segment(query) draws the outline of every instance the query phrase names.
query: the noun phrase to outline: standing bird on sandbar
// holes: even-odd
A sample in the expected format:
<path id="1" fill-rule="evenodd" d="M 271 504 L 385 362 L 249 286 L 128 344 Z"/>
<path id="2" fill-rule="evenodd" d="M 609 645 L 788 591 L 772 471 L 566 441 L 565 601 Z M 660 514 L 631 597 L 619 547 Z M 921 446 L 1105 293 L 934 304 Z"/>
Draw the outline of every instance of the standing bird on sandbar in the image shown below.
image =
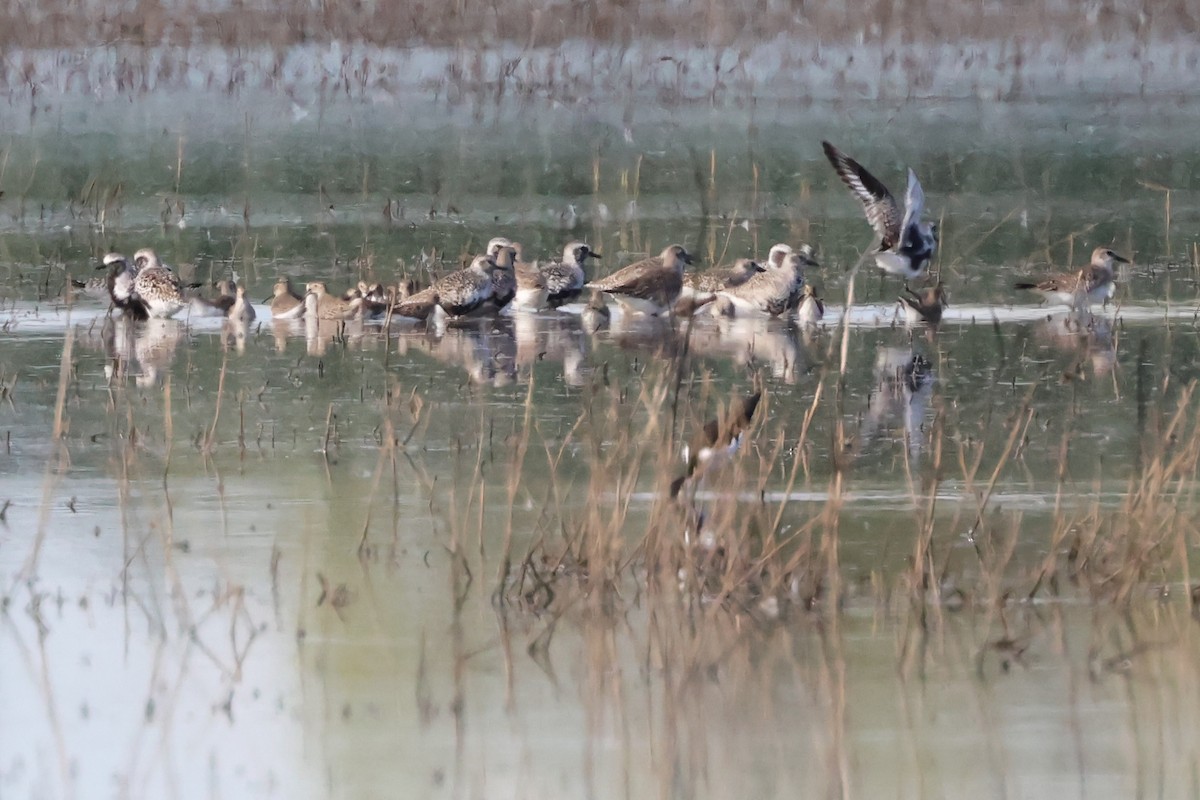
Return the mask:
<path id="1" fill-rule="evenodd" d="M 909 167 L 904 209 L 900 207 L 885 185 L 859 164 L 828 142 L 823 140 L 822 145 L 826 156 L 841 179 L 863 206 L 868 220 L 879 238 L 879 244 L 874 253 L 876 264 L 886 272 L 902 277 L 907 281 L 923 277 L 936 251 L 938 240 L 937 225 L 920 221 L 924 203 L 923 191 L 914 171 Z"/>
<path id="2" fill-rule="evenodd" d="M 685 267 L 694 263 L 694 259 L 682 245 L 674 244 L 664 249 L 660 255 L 627 266 L 600 280 L 587 283 L 584 287 L 608 294 L 629 313 L 637 314 L 658 315 L 671 310 L 682 292 Z"/>
<path id="3" fill-rule="evenodd" d="M 183 287 L 175 272 L 162 263 L 153 249 L 143 248 L 136 252 L 134 258 L 134 265 L 137 269 L 137 275 L 134 281 L 134 291 L 145 306 L 150 317 L 159 318 L 170 318 L 187 306 L 188 302 L 183 295 Z"/>
<path id="4" fill-rule="evenodd" d="M 1074 308 L 1084 307 L 1097 302 L 1106 304 L 1115 292 L 1115 272 L 1117 263 L 1129 263 L 1128 259 L 1119 255 L 1108 248 L 1101 246 L 1093 250 L 1089 265 L 1074 273 L 1068 273 L 1051 276 L 1039 281 L 1024 280 L 1013 283 L 1016 289 L 1031 290 L 1040 295 L 1047 301 Z"/>

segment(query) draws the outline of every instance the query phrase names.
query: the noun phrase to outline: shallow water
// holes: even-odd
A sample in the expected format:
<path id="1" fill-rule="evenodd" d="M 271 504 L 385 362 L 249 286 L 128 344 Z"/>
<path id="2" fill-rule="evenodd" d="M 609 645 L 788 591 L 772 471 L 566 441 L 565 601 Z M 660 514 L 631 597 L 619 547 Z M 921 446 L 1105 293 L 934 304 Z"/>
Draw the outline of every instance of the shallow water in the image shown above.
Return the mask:
<path id="1" fill-rule="evenodd" d="M 0 210 L 0 505 L 0 571 L 5 577 L 0 653 L 0 796 L 596 796 L 1179 796 L 1195 792 L 1198 633 L 1185 596 L 1193 535 L 1175 569 L 1149 569 L 1126 604 L 1094 600 L 1077 585 L 1036 592 L 1039 565 L 1068 547 L 1055 531 L 1122 508 L 1132 481 L 1172 445 L 1170 422 L 1197 371 L 1194 167 L 1200 154 L 1187 139 L 1166 136 L 1191 113 L 1162 101 L 1126 101 L 1097 125 L 1093 106 L 917 102 L 848 116 L 838 105 L 743 112 L 549 108 L 404 109 L 345 98 L 301 106 L 287 96 L 198 92 L 188 97 L 62 103 L 0 124 L 6 139 Z M 604 270 L 678 239 L 712 263 L 763 251 L 777 240 L 815 243 L 822 267 L 810 276 L 831 302 L 826 327 L 813 333 L 775 322 L 697 320 L 678 329 L 621 318 L 592 336 L 573 314 L 520 314 L 444 333 L 375 325 L 314 332 L 261 320 L 239 336 L 213 320 L 109 321 L 96 303 L 62 299 L 67 275 L 85 276 L 105 250 L 152 246 L 197 281 L 236 273 L 261 300 L 278 274 L 344 283 L 437 271 L 503 231 L 541 257 L 582 236 L 605 254 Z M 832 541 L 837 587 L 722 603 L 621 582 L 615 595 L 559 584 L 551 602 L 497 602 L 506 535 L 514 558 L 560 552 L 582 526 L 591 491 L 609 508 L 629 503 L 620 536 L 631 548 L 655 524 L 665 482 L 659 430 L 644 399 L 686 349 L 677 434 L 758 379 L 766 392 L 765 417 L 729 486 L 707 487 L 701 502 L 781 516 L 780 532 Z M 893 186 L 912 164 L 944 233 L 937 267 L 952 300 L 939 332 L 909 331 L 895 316 L 896 283 L 867 268 L 857 275 L 840 392 L 840 328 L 851 266 L 871 235 L 819 152 L 823 136 L 841 144 Z M 1114 305 L 1083 326 L 1010 290 L 1014 278 L 1076 264 L 1098 243 L 1130 256 Z M 939 571 L 936 590 L 906 584 L 927 512 Z M 589 484 L 599 454 L 630 446 L 628 483 Z M 911 388 L 896 376 L 918 353 L 930 362 L 929 380 Z M 820 392 L 804 444 L 798 433 Z M 837 525 L 817 525 L 833 503 Z"/>

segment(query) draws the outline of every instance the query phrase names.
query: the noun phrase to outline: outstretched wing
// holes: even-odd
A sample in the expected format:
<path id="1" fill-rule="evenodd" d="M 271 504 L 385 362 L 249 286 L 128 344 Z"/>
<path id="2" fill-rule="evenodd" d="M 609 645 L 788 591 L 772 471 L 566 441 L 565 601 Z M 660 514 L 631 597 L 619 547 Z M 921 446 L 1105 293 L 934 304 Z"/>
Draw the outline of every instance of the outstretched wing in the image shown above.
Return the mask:
<path id="1" fill-rule="evenodd" d="M 924 194 L 920 183 L 914 171 L 909 167 L 908 172 L 908 185 L 905 198 L 905 208 L 903 220 L 899 230 L 902 237 L 907 236 L 912 226 L 920 222 L 924 204 Z"/>
<path id="2" fill-rule="evenodd" d="M 827 141 L 823 141 L 822 146 L 828 159 L 841 179 L 863 205 L 867 219 L 881 239 L 880 250 L 889 250 L 899 245 L 905 218 L 888 189 L 856 161 L 843 153 Z M 915 178 L 910 171 L 910 193 Z M 916 187 L 923 203 L 919 182 Z"/>

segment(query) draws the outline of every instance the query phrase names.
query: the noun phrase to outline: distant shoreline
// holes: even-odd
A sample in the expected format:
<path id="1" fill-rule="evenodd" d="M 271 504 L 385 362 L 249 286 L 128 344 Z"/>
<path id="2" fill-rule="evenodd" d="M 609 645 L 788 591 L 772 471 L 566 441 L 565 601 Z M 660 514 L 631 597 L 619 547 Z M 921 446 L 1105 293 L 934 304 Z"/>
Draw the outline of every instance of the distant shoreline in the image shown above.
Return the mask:
<path id="1" fill-rule="evenodd" d="M 479 50 L 473 46 L 380 47 L 372 44 L 331 42 L 249 47 L 118 43 L 72 48 L 9 48 L 0 62 L 0 93 L 10 104 L 65 96 L 128 97 L 168 90 L 200 90 L 233 95 L 248 89 L 278 92 L 303 104 L 335 95 L 372 101 L 427 100 L 442 103 L 584 103 L 618 100 L 668 108 L 694 106 L 741 108 L 762 102 L 801 105 L 806 103 L 923 100 L 1036 101 L 1089 98 L 1106 101 L 1132 96 L 1196 96 L 1193 75 L 1200 59 L 1200 47 L 1182 35 L 1144 43 L 1135 36 L 1081 41 L 1068 48 L 1061 39 L 965 40 L 942 44 L 905 42 L 896 37 L 861 44 L 790 38 L 782 33 L 771 40 L 731 45 L 682 44 L 649 38 L 625 45 L 578 39 L 533 48 L 501 41 Z"/>

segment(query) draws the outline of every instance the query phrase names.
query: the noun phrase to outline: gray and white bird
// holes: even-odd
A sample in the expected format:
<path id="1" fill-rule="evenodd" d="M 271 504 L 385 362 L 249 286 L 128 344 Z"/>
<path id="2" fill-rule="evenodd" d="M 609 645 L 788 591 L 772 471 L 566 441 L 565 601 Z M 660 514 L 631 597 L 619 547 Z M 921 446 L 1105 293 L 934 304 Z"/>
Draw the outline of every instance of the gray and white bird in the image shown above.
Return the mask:
<path id="1" fill-rule="evenodd" d="M 152 249 L 144 248 L 137 251 L 134 256 L 134 262 L 137 272 L 134 282 L 134 292 L 144 305 L 149 316 L 155 318 L 170 318 L 177 314 L 189 304 L 184 297 L 182 284 L 173 270 L 161 263 L 157 255 Z"/>
<path id="2" fill-rule="evenodd" d="M 583 241 L 573 241 L 564 246 L 561 261 L 539 265 L 537 269 L 544 281 L 546 292 L 545 306 L 556 309 L 579 298 L 587 281 L 586 270 L 587 258 L 602 259 L 601 254 L 595 251 Z"/>
<path id="3" fill-rule="evenodd" d="M 879 238 L 879 244 L 874 253 L 876 264 L 886 272 L 902 277 L 906 280 L 915 280 L 925 275 L 938 245 L 937 225 L 920 221 L 924 204 L 923 190 L 913 170 L 908 168 L 908 181 L 903 210 L 886 186 L 857 162 L 825 140 L 822 145 L 826 156 L 841 179 L 863 206 L 868 220 Z"/>
<path id="4" fill-rule="evenodd" d="M 682 245 L 674 244 L 664 249 L 660 255 L 631 264 L 600 280 L 587 283 L 585 287 L 608 294 L 628 312 L 652 315 L 660 315 L 671 310 L 682 292 L 685 267 L 694 263 L 694 259 Z"/>

